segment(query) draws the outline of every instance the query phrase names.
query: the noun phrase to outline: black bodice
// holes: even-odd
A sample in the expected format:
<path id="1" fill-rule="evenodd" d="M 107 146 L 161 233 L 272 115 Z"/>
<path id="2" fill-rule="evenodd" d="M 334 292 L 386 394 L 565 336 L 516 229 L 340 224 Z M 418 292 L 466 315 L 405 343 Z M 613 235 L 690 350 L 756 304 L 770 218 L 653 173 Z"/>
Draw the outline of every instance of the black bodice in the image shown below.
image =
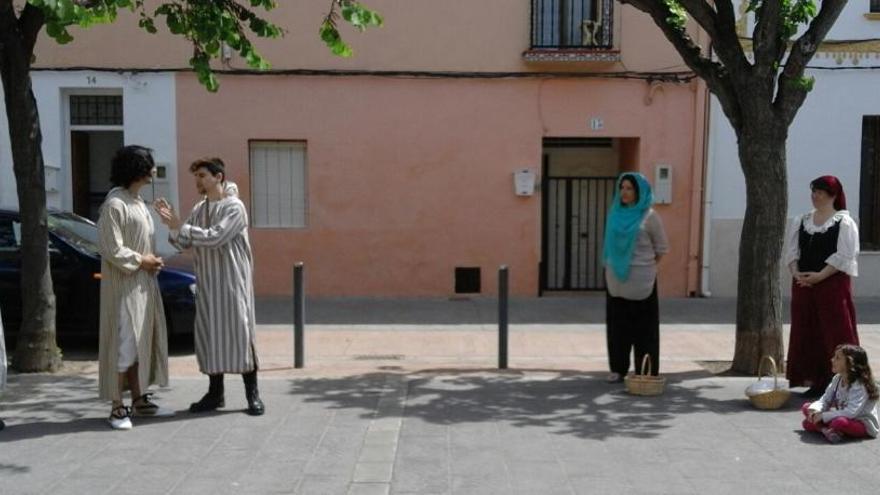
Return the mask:
<path id="1" fill-rule="evenodd" d="M 820 272 L 826 265 L 825 260 L 837 251 L 837 246 L 840 227 L 840 220 L 837 220 L 833 225 L 824 232 L 819 232 L 812 234 L 806 232 L 802 221 L 799 230 L 799 235 L 798 240 L 800 253 L 800 257 L 798 263 L 798 270 L 804 272 Z"/>

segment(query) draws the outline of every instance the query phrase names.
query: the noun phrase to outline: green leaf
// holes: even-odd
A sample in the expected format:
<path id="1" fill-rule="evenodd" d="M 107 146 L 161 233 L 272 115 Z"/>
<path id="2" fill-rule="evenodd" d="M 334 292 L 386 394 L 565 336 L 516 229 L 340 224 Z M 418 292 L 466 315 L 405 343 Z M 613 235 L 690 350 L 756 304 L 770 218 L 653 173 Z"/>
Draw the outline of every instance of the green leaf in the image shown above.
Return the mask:
<path id="1" fill-rule="evenodd" d="M 340 40 L 339 40 L 334 43 L 330 47 L 333 54 L 344 58 L 348 58 L 352 56 L 354 51 L 350 48 L 347 44 Z"/>
<path id="2" fill-rule="evenodd" d="M 219 56 L 220 48 L 220 41 L 214 39 L 210 41 L 205 45 L 205 50 L 210 56 L 214 57 Z"/>
<path id="3" fill-rule="evenodd" d="M 342 8 L 341 13 L 343 19 L 347 22 L 352 22 L 352 17 L 355 12 L 355 11 L 354 7 L 350 6 L 346 6 Z"/>
<path id="4" fill-rule="evenodd" d="M 671 14 L 666 18 L 666 22 L 673 27 L 680 31 L 684 30 L 687 22 L 687 12 L 677 0 L 662 0 L 669 10 Z"/>
<path id="5" fill-rule="evenodd" d="M 70 24 L 76 21 L 74 13 L 74 5 L 71 1 L 67 0 L 65 1 L 60 1 L 56 4 L 55 13 L 59 21 L 65 24 Z"/>
<path id="6" fill-rule="evenodd" d="M 176 13 L 167 15 L 166 19 L 166 23 L 168 27 L 172 34 L 181 34 L 186 31 L 186 27 L 179 16 Z"/>
<path id="7" fill-rule="evenodd" d="M 148 18 L 142 18 L 139 22 L 139 26 L 146 31 L 151 34 L 157 34 L 157 29 L 152 19 Z"/>
<path id="8" fill-rule="evenodd" d="M 330 46 L 334 43 L 338 41 L 340 37 L 338 30 L 328 22 L 325 22 L 320 29 L 320 36 L 322 40 Z"/>
<path id="9" fill-rule="evenodd" d="M 798 78 L 791 80 L 790 84 L 797 89 L 807 92 L 812 91 L 815 83 L 815 77 L 811 76 L 802 76 Z"/>

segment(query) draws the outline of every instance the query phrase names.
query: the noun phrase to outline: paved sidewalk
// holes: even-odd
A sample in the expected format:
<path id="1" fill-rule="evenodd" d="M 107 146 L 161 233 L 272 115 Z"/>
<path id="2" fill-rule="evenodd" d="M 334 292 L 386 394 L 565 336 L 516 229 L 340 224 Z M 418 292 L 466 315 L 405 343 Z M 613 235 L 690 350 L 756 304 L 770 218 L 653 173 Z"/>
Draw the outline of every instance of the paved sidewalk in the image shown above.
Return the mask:
<path id="1" fill-rule="evenodd" d="M 703 372 L 672 373 L 666 395 L 645 399 L 624 394 L 619 385 L 606 385 L 599 374 L 567 371 L 449 372 L 399 373 L 377 370 L 348 376 L 265 379 L 260 383 L 268 414 L 255 418 L 245 415 L 241 381 L 227 378 L 227 410 L 199 417 L 182 411 L 204 391 L 204 379 L 176 378 L 171 389 L 160 391 L 157 400 L 180 411 L 174 419 L 136 419 L 132 432 L 111 432 L 105 422 L 106 407 L 94 400 L 96 385 L 93 377 L 31 375 L 14 377 L 2 410 L 10 424 L 0 435 L 0 493 L 7 494 L 261 494 L 284 493 L 313 494 L 612 494 L 667 493 L 671 494 L 817 492 L 857 494 L 875 493 L 880 479 L 880 442 L 868 440 L 829 446 L 822 438 L 802 432 L 795 397 L 783 411 L 758 411 L 749 407 L 741 394 L 750 379 L 713 377 Z"/>
<path id="2" fill-rule="evenodd" d="M 177 347 L 171 359 L 172 387 L 158 391 L 158 400 L 180 412 L 172 419 L 136 419 L 133 432 L 114 432 L 106 425 L 107 406 L 98 400 L 93 350 L 64 349 L 68 367 L 58 375 L 11 375 L 9 389 L 0 399 L 0 415 L 9 425 L 0 434 L 0 494 L 132 493 L 183 494 L 372 494 L 777 493 L 786 490 L 875 494 L 880 483 L 880 441 L 857 441 L 835 446 L 800 430 L 799 397 L 777 412 L 750 408 L 742 392 L 754 378 L 713 376 L 698 362 L 730 360 L 733 352 L 732 304 L 702 300 L 664 301 L 664 323 L 661 329 L 661 370 L 670 382 L 663 397 L 634 397 L 603 381 L 607 369 L 600 300 L 557 299 L 512 306 L 509 371 L 497 371 L 497 337 L 491 301 L 322 301 L 307 309 L 306 369 L 292 368 L 292 335 L 280 302 L 274 313 L 263 304 L 257 336 L 263 369 L 260 386 L 268 414 L 255 418 L 246 415 L 241 379 L 227 376 L 227 408 L 215 414 L 192 416 L 185 410 L 207 387 L 188 347 Z M 880 369 L 880 322 L 872 316 L 872 302 L 859 301 L 860 334 L 875 369 Z M 835 476 L 828 466 L 844 466 Z"/>

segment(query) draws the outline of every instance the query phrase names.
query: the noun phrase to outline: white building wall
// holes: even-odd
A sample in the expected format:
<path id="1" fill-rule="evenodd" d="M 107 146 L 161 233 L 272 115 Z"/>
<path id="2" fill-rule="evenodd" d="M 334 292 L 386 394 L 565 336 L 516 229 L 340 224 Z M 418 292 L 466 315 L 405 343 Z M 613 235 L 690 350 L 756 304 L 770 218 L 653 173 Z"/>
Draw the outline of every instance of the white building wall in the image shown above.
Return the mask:
<path id="1" fill-rule="evenodd" d="M 792 125 L 787 146 L 789 218 L 811 210 L 809 182 L 819 176 L 829 174 L 839 177 L 845 189 L 848 209 L 858 221 L 861 156 L 862 119 L 864 115 L 880 115 L 880 68 L 864 69 L 859 67 L 880 66 L 880 54 L 839 55 L 820 53 L 810 66 L 833 67 L 837 70 L 810 70 L 809 74 L 815 77 L 815 85 Z M 738 158 L 735 135 L 716 98 L 712 97 L 707 156 L 712 201 L 708 208 L 709 222 L 709 251 L 705 254 L 704 269 L 708 270 L 708 291 L 714 296 L 736 296 L 739 239 L 745 208 L 745 182 Z M 848 40 L 880 37 L 880 22 L 866 20 L 867 2 L 849 3 L 828 39 Z M 860 276 L 853 280 L 856 296 L 880 296 L 880 252 L 862 252 L 859 258 Z M 787 271 L 780 275 L 787 287 L 788 282 Z"/>
<path id="2" fill-rule="evenodd" d="M 40 118 L 43 141 L 42 148 L 47 171 L 47 202 L 49 207 L 68 210 L 72 208 L 71 162 L 67 103 L 69 94 L 123 94 L 123 130 L 125 143 L 142 145 L 152 149 L 157 164 L 167 166 L 166 179 L 157 181 L 156 193 L 169 197 L 173 204 L 178 204 L 175 78 L 173 73 L 120 73 L 85 71 L 34 71 L 31 75 Z M 5 117 L 0 120 L 0 207 L 18 208 L 18 199 L 13 172 L 7 121 Z M 167 236 L 163 230 L 157 233 L 161 253 L 171 250 L 164 241 Z M 0 110 L 5 115 L 5 104 L 0 97 Z"/>

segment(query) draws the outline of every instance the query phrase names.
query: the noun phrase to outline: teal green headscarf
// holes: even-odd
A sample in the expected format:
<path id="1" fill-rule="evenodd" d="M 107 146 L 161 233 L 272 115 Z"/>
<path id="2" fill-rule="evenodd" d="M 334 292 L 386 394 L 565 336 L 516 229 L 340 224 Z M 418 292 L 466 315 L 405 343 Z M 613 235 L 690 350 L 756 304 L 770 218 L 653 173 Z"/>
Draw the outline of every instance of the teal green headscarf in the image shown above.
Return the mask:
<path id="1" fill-rule="evenodd" d="M 630 266 L 642 220 L 653 203 L 652 188 L 643 174 L 631 172 L 625 172 L 618 177 L 611 207 L 606 221 L 603 258 L 605 263 L 620 281 L 627 281 L 630 270 Z M 623 179 L 627 177 L 633 179 L 637 186 L 637 200 L 632 206 L 625 206 L 621 203 L 620 194 L 620 186 Z"/>

